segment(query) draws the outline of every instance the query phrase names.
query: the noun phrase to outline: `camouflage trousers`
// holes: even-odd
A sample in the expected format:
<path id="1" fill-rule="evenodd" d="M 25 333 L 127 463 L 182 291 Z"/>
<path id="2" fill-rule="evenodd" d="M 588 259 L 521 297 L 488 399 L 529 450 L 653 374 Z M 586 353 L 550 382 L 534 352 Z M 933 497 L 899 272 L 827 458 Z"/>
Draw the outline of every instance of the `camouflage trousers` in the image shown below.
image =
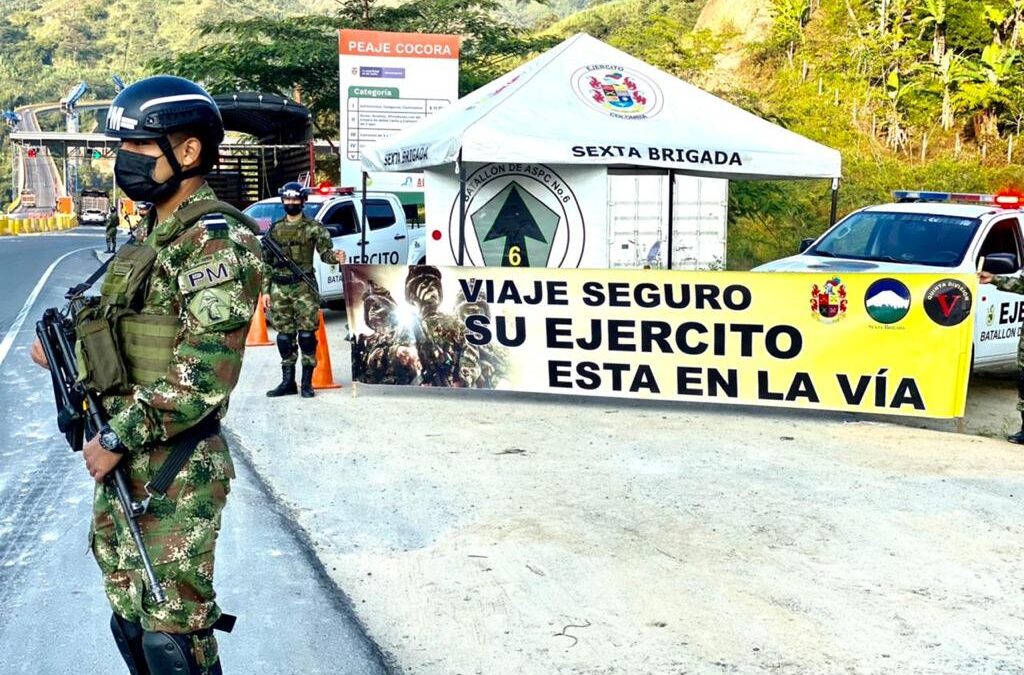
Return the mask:
<path id="1" fill-rule="evenodd" d="M 105 235 L 106 243 L 109 247 L 113 247 L 116 243 L 117 230 L 112 228 L 106 230 Z"/>
<path id="2" fill-rule="evenodd" d="M 139 622 L 144 630 L 182 634 L 208 630 L 221 615 L 213 590 L 214 555 L 222 510 L 225 504 L 234 470 L 225 440 L 218 434 L 201 442 L 169 488 L 164 499 L 151 501 L 147 512 L 139 521 L 147 549 L 167 597 L 166 603 L 156 605 L 150 596 L 144 572 L 115 493 L 105 483 L 96 485 L 90 540 L 92 552 L 102 572 L 107 598 L 114 612 L 128 621 Z M 153 478 L 170 455 L 171 447 L 157 446 L 145 452 L 129 452 L 124 459 L 133 498 L 145 497 L 145 484 Z M 210 630 L 192 637 L 194 655 L 204 670 L 218 662 L 217 643 Z"/>
<path id="3" fill-rule="evenodd" d="M 318 329 L 320 308 L 318 298 L 304 282 L 293 284 L 280 284 L 272 283 L 270 287 L 270 308 L 267 314 L 268 322 L 276 331 L 294 336 L 300 331 L 314 332 Z M 302 366 L 316 366 L 315 354 L 302 353 Z M 284 365 L 294 365 L 298 359 L 297 350 L 294 355 L 281 359 Z"/>

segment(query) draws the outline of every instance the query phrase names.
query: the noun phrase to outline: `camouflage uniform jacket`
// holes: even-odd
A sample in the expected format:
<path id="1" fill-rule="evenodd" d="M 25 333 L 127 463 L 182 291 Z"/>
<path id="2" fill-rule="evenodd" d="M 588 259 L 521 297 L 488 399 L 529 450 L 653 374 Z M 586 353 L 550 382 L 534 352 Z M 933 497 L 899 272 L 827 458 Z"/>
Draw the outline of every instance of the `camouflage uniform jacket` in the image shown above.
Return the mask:
<path id="1" fill-rule="evenodd" d="M 329 233 L 321 223 L 304 215 L 294 221 L 290 221 L 286 218 L 276 221 L 266 235 L 272 237 L 288 255 L 290 251 L 303 250 L 309 253 L 290 257 L 302 271 L 312 275 L 314 271 L 313 252 L 315 251 L 324 263 L 332 265 L 336 264 L 332 241 Z M 262 289 L 263 294 L 269 293 L 274 274 L 290 275 L 289 270 L 271 267 L 273 261 L 269 255 L 264 257 L 266 265 Z"/>
<path id="2" fill-rule="evenodd" d="M 470 386 L 470 383 L 464 381 L 461 375 L 462 362 L 466 344 L 464 324 L 456 317 L 441 313 L 433 313 L 422 318 L 422 334 L 417 336 L 416 342 L 422 369 L 422 384 L 431 386 L 458 387 Z"/>
<path id="3" fill-rule="evenodd" d="M 229 396 L 239 377 L 248 326 L 258 298 L 263 267 L 258 239 L 246 226 L 220 214 L 205 217 L 185 231 L 174 214 L 153 226 L 147 241 L 154 244 L 158 252 L 148 280 L 140 313 L 179 317 L 180 324 L 167 374 L 150 385 L 135 387 L 131 396 L 105 396 L 103 402 L 111 417 L 108 423 L 131 452 L 140 451 L 153 444 L 162 444 L 212 414 L 221 417 L 226 410 Z M 222 261 L 228 262 L 229 278 L 192 282 L 198 276 L 191 273 Z M 212 190 L 205 184 L 178 208 L 199 200 L 216 198 Z"/>
<path id="4" fill-rule="evenodd" d="M 1002 291 L 1019 294 L 1024 294 L 1024 277 L 1016 276 L 995 275 L 992 280 L 991 284 Z"/>
<path id="5" fill-rule="evenodd" d="M 356 338 L 357 344 L 357 353 L 362 356 L 356 366 L 360 381 L 372 384 L 398 384 L 403 385 L 412 384 L 418 375 L 415 367 L 405 366 L 399 361 L 398 352 L 401 347 L 410 347 L 413 343 L 412 337 L 407 332 L 397 329 L 382 328 L 369 335 L 360 335 Z"/>

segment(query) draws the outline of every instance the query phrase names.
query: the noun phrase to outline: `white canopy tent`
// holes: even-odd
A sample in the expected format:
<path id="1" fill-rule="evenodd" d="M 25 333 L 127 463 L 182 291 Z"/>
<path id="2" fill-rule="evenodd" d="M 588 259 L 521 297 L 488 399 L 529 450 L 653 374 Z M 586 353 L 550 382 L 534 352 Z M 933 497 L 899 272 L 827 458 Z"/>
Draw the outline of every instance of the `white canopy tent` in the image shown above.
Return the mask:
<path id="1" fill-rule="evenodd" d="M 362 150 L 363 171 L 414 171 L 454 163 L 461 179 L 463 162 L 509 162 L 568 165 L 603 165 L 612 170 L 654 171 L 731 179 L 832 179 L 833 209 L 842 167 L 839 152 L 764 120 L 587 35 L 578 34 L 504 76 L 391 137 Z M 464 228 L 460 226 L 460 249 L 464 240 Z"/>

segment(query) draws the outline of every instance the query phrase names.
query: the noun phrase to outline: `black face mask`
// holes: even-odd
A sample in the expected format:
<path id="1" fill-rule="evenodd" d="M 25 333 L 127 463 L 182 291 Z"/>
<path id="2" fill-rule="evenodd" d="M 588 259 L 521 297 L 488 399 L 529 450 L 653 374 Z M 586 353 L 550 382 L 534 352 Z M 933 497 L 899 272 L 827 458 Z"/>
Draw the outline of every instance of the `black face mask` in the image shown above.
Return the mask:
<path id="1" fill-rule="evenodd" d="M 285 213 L 291 216 L 296 216 L 303 212 L 303 204 L 293 204 L 285 203 L 283 206 Z"/>
<path id="2" fill-rule="evenodd" d="M 179 187 L 184 176 L 179 172 L 166 181 L 161 183 L 155 180 L 152 176 L 159 158 L 120 149 L 117 153 L 114 170 L 116 181 L 118 185 L 130 199 L 137 201 L 145 201 L 153 203 L 161 203 L 176 192 Z"/>

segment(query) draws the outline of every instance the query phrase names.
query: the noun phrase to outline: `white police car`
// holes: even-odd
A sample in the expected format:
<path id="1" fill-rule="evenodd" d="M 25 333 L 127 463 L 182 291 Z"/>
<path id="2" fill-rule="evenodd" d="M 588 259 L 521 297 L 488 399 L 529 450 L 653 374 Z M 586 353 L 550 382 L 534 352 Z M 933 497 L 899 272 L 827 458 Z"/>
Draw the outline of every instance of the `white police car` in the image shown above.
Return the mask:
<path id="1" fill-rule="evenodd" d="M 869 206 L 853 212 L 815 239 L 803 240 L 799 254 L 756 267 L 753 271 L 787 271 L 932 273 L 944 271 L 969 274 L 976 273 L 979 258 L 985 256 L 985 269 L 998 274 L 1020 275 L 1024 251 L 1024 213 L 1021 209 L 1024 199 L 1019 193 L 1007 192 L 994 195 L 917 191 L 898 191 L 894 193 L 895 203 Z M 1024 315 L 1024 296 L 1000 291 L 988 283 L 979 287 L 975 305 L 974 368 L 1000 368 L 1015 365 L 1018 340 Z"/>
<path id="2" fill-rule="evenodd" d="M 322 185 L 316 188 L 307 188 L 307 201 L 304 208 L 305 215 L 322 223 L 331 235 L 334 249 L 345 249 L 349 263 L 382 264 L 391 265 L 424 264 L 426 260 L 425 229 L 408 223 L 403 205 L 396 194 L 373 192 L 367 193 L 365 218 L 367 226 L 365 260 L 362 253 L 361 227 L 363 220 L 362 201 L 353 188 Z M 316 255 L 314 261 L 315 273 L 322 297 L 329 303 L 335 303 L 344 297 L 342 278 L 339 266 L 326 264 Z M 281 198 L 275 197 L 262 200 L 247 207 L 244 212 L 258 223 L 263 234 L 272 223 L 285 217 Z"/>

